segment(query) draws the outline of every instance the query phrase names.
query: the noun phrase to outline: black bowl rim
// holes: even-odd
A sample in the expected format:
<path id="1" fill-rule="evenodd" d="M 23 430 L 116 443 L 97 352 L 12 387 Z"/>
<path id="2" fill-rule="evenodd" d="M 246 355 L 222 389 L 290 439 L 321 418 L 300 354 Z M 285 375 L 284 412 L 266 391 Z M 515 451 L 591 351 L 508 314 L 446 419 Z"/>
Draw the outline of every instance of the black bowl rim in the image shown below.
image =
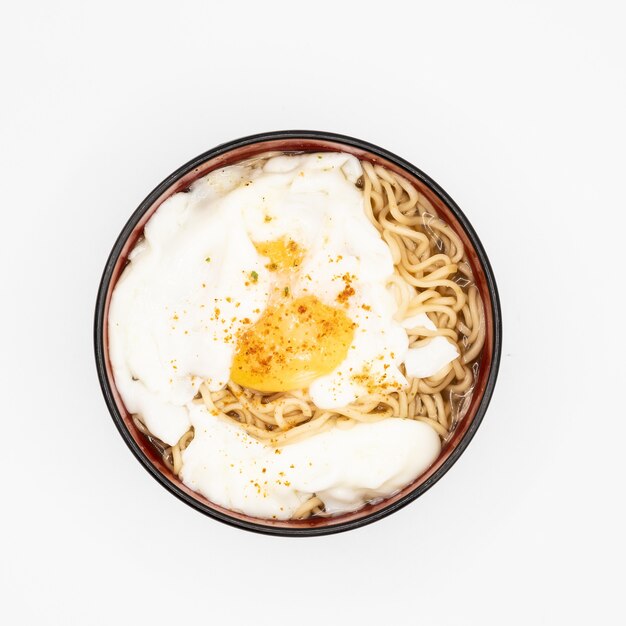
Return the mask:
<path id="1" fill-rule="evenodd" d="M 106 404 L 117 429 L 131 451 L 148 473 L 172 494 L 196 510 L 212 518 L 234 527 L 267 535 L 282 536 L 318 536 L 338 533 L 361 527 L 381 519 L 399 510 L 422 495 L 444 476 L 456 462 L 471 441 L 482 421 L 492 396 L 499 369 L 502 345 L 502 326 L 500 300 L 493 271 L 483 246 L 474 229 L 461 209 L 439 184 L 419 169 L 400 157 L 371 143 L 352 137 L 325 131 L 297 130 L 285 130 L 260 133 L 223 143 L 187 162 L 167 177 L 143 200 L 124 226 L 113 247 L 106 263 L 99 286 L 96 302 L 94 325 L 94 342 L 97 373 Z M 472 243 L 485 274 L 492 304 L 493 326 L 493 354 L 491 366 L 484 393 L 472 423 L 456 447 L 438 470 L 423 483 L 397 501 L 365 517 L 328 526 L 315 527 L 281 528 L 238 519 L 210 508 L 187 494 L 163 475 L 144 454 L 127 429 L 115 402 L 106 371 L 103 339 L 105 302 L 108 288 L 116 262 L 126 241 L 143 215 L 158 198 L 176 181 L 206 161 L 230 151 L 247 145 L 282 139 L 307 139 L 331 141 L 362 149 L 387 160 L 412 174 L 436 193 L 452 212 Z"/>

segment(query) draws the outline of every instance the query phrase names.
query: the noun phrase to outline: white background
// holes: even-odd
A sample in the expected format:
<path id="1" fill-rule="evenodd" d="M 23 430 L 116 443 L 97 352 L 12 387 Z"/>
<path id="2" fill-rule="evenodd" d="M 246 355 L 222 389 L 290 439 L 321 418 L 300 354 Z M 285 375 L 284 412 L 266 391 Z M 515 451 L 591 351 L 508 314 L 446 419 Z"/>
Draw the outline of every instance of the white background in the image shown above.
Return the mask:
<path id="1" fill-rule="evenodd" d="M 0 342 L 2 509 L 0 520 L 1 620 L 7 624 L 193 624 L 411 623 L 439 626 L 509 624 L 624 624 L 624 436 L 624 285 L 626 50 L 622 2 L 270 2 L 83 3 L 7 2 L 1 20 L 0 170 L 2 179 Z M 323 129 L 361 137 L 394 151 L 435 177 L 463 208 L 481 237 L 495 269 L 502 300 L 505 336 L 500 376 L 492 404 L 474 441 L 449 474 L 417 502 L 379 523 L 344 535 L 302 540 L 258 536 L 221 525 L 184 506 L 147 475 L 120 440 L 101 397 L 92 354 L 92 317 L 98 281 L 110 248 L 129 215 L 152 188 L 179 165 L 216 144 L 254 132 L 293 128 Z"/>

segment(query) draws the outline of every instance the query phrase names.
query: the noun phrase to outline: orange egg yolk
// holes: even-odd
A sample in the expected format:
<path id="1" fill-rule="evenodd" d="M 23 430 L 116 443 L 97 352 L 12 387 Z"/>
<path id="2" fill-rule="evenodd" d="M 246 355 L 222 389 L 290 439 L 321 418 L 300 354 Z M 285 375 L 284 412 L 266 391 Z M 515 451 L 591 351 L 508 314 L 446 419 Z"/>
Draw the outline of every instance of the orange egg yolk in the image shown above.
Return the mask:
<path id="1" fill-rule="evenodd" d="M 342 309 L 326 305 L 312 295 L 276 304 L 266 309 L 257 322 L 239 337 L 230 378 L 237 384 L 260 391 L 269 392 L 289 391 L 308 387 L 313 380 L 329 373 L 345 359 L 353 339 L 355 325 Z"/>
<path id="2" fill-rule="evenodd" d="M 257 243 L 254 244 L 257 251 L 260 255 L 268 258 L 270 262 L 265 266 L 271 271 L 283 271 L 296 269 L 301 263 L 304 256 L 304 252 L 295 240 L 283 238 L 272 241 Z"/>

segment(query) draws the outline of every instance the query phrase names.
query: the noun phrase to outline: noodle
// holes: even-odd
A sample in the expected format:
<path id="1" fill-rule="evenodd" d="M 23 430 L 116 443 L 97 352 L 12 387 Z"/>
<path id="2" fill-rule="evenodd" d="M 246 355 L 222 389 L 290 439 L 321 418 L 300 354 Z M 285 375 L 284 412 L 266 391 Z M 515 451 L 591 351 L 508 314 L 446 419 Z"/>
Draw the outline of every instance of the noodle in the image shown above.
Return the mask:
<path id="1" fill-rule="evenodd" d="M 293 515 L 293 519 L 304 519 L 309 518 L 311 514 L 315 512 L 315 509 L 322 508 L 324 503 L 318 497 L 314 496 L 308 500 L 301 505 L 296 510 Z"/>
<path id="2" fill-rule="evenodd" d="M 430 202 L 406 179 L 385 168 L 363 161 L 363 175 L 356 185 L 363 190 L 364 212 L 389 247 L 394 265 L 394 273 L 388 285 L 396 300 L 398 320 L 424 312 L 435 325 L 436 330 L 419 327 L 407 329 L 411 348 L 425 345 L 435 337 L 443 337 L 455 346 L 460 356 L 436 375 L 423 379 L 408 378 L 408 389 L 365 395 L 347 407 L 323 412 L 313 404 L 306 390 L 264 393 L 241 387 L 230 380 L 225 389 L 212 393 L 205 383 L 200 386 L 200 399 L 211 413 L 242 428 L 251 436 L 273 446 L 286 445 L 334 427 L 347 429 L 360 422 L 372 422 L 393 416 L 414 419 L 429 424 L 446 441 L 469 406 L 486 332 L 482 302 L 460 239 L 450 226 L 443 222 Z M 138 416 L 133 416 L 136 426 L 155 445 L 174 474 L 178 475 L 182 467 L 182 453 L 193 438 L 193 427 L 173 446 L 168 446 L 152 436 Z M 293 519 L 303 519 L 323 512 L 323 502 L 314 495 L 296 510 Z M 250 161 L 254 166 L 262 166 L 268 156 Z"/>

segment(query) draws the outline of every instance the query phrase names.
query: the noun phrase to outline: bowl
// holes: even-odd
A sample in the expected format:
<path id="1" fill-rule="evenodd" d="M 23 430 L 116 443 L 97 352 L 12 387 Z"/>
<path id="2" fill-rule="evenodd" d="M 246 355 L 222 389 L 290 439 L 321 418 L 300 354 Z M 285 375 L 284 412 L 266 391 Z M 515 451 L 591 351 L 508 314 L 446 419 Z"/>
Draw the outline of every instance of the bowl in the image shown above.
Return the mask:
<path id="1" fill-rule="evenodd" d="M 311 536 L 342 532 L 369 524 L 394 512 L 415 500 L 435 484 L 452 466 L 470 443 L 486 412 L 497 378 L 501 352 L 501 315 L 498 293 L 492 269 L 481 242 L 467 218 L 448 194 L 426 174 L 400 157 L 365 141 L 333 133 L 313 131 L 276 131 L 249 136 L 220 145 L 200 155 L 173 172 L 144 199 L 123 228 L 113 247 L 105 266 L 97 296 L 94 330 L 96 367 L 106 405 L 121 436 L 140 463 L 168 491 L 193 508 L 214 519 L 239 528 L 272 535 Z M 475 388 L 469 408 L 433 465 L 413 482 L 391 497 L 355 511 L 331 517 L 315 517 L 305 520 L 263 520 L 229 510 L 213 503 L 184 485 L 167 467 L 154 447 L 137 428 L 116 389 L 108 352 L 107 327 L 108 310 L 112 292 L 127 262 L 128 255 L 142 235 L 145 224 L 160 205 L 173 194 L 186 189 L 193 182 L 211 171 L 269 151 L 343 151 L 387 168 L 407 178 L 427 197 L 442 217 L 462 239 L 484 306 L 486 337 Z"/>

